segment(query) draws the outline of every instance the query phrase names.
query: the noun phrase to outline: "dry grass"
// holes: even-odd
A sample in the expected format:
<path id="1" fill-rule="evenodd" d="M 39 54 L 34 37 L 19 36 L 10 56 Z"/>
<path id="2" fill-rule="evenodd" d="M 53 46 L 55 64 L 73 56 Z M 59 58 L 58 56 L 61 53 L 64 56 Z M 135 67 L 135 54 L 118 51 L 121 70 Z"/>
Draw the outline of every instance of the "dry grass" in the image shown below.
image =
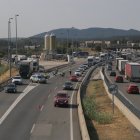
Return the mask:
<path id="1" fill-rule="evenodd" d="M 0 83 L 2 83 L 10 78 L 10 71 L 9 70 L 7 71 L 3 74 L 0 76 Z M 11 75 L 14 76 L 18 74 L 19 74 L 17 70 L 18 69 L 12 68 L 11 71 Z"/>
<path id="2" fill-rule="evenodd" d="M 108 124 L 100 124 L 93 120 L 87 120 L 89 132 L 91 137 L 91 139 L 98 140 L 139 140 L 140 138 L 140 132 L 134 128 L 134 127 L 128 120 L 119 110 L 116 106 L 115 108 L 115 112 L 113 116 L 113 120 L 112 123 Z M 111 114 L 112 112 L 112 102 L 108 97 L 103 85 L 103 81 L 101 80 L 93 81 L 93 80 L 89 82 L 86 93 L 88 97 L 89 96 L 94 96 L 95 99 L 98 107 L 97 108 L 98 111 L 101 112 L 105 112 Z"/>

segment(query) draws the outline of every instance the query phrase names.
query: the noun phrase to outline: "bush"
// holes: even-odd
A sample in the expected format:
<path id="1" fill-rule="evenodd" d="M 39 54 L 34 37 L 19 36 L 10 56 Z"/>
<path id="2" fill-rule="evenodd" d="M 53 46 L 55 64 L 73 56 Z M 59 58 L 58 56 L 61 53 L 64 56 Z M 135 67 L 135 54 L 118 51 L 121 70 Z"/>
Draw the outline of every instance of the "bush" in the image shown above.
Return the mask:
<path id="1" fill-rule="evenodd" d="M 9 68 L 8 66 L 4 65 L 0 65 L 0 75 L 1 75 L 6 72 Z"/>
<path id="2" fill-rule="evenodd" d="M 89 96 L 91 97 L 84 97 L 83 100 L 83 106 L 85 114 L 88 119 L 94 120 L 101 124 L 108 124 L 112 122 L 113 116 L 110 114 L 103 112 L 101 112 L 97 111 L 97 105 L 95 100 L 93 96 Z"/>
<path id="3" fill-rule="evenodd" d="M 98 112 L 96 117 L 96 121 L 100 124 L 108 124 L 112 122 L 113 116 L 110 114 L 103 112 Z"/>

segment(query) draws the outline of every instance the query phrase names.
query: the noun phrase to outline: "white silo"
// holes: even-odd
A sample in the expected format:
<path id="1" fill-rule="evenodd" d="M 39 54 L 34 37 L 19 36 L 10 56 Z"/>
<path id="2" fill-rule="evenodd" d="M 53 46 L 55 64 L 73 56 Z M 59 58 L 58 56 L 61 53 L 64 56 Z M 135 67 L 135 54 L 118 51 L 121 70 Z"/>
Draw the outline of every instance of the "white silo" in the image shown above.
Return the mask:
<path id="1" fill-rule="evenodd" d="M 49 51 L 50 49 L 50 35 L 46 34 L 44 38 L 44 43 L 45 47 L 44 47 L 46 51 Z"/>
<path id="2" fill-rule="evenodd" d="M 51 34 L 50 37 L 50 51 L 53 52 L 55 51 L 56 47 L 56 36 L 53 34 Z"/>

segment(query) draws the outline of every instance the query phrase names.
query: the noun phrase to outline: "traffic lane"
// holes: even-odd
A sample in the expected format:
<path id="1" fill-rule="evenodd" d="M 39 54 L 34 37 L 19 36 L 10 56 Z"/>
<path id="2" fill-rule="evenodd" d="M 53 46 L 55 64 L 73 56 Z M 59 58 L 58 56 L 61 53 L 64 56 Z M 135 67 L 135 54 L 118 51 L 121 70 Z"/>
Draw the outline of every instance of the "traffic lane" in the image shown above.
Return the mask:
<path id="1" fill-rule="evenodd" d="M 124 75 L 122 75 L 124 79 L 124 82 L 122 83 L 117 83 L 115 81 L 115 77 L 111 76 L 109 76 L 109 72 L 107 72 L 107 75 L 112 83 L 116 83 L 115 84 L 118 85 L 118 89 L 120 90 L 122 95 L 126 98 L 127 98 L 129 102 L 135 106 L 139 111 L 140 109 L 139 110 L 140 106 L 140 101 L 139 103 L 140 99 L 140 94 L 129 94 L 127 93 L 127 89 L 129 85 L 129 84 L 134 83 L 140 87 L 140 83 L 130 82 L 129 81 L 125 79 Z M 117 75 L 120 75 L 118 71 L 116 71 Z"/>
<path id="2" fill-rule="evenodd" d="M 30 80 L 28 79 L 23 79 L 23 85 L 17 85 L 17 93 L 16 94 L 14 93 L 5 93 L 5 91 L 4 90 L 0 92 L 0 119 L 6 111 L 12 104 L 22 93 L 26 87 L 27 87 L 30 82 Z M 67 70 L 68 72 L 69 67 L 67 67 L 59 70 L 65 70 L 66 71 Z M 76 66 L 76 64 L 72 66 L 69 66 L 73 68 L 75 66 Z"/>
<path id="3" fill-rule="evenodd" d="M 0 139 L 6 140 L 10 139 L 11 140 L 29 140 L 30 136 L 30 132 L 33 125 L 36 121 L 39 113 L 40 113 L 40 107 L 43 103 L 44 105 L 45 100 L 47 100 L 47 96 L 49 95 L 46 89 L 47 89 L 48 85 L 47 87 L 44 83 L 44 86 L 39 86 L 28 93 L 18 104 L 11 112 L 8 116 L 0 126 Z"/>
<path id="4" fill-rule="evenodd" d="M 22 85 L 17 85 L 17 93 L 5 93 L 5 91 L 4 90 L 0 92 L 0 119 L 6 111 L 18 97 L 22 94 L 24 90 L 27 86 L 29 82 L 29 80 L 24 80 L 24 84 Z"/>
<path id="5" fill-rule="evenodd" d="M 67 76 L 62 78 L 58 76 L 53 79 L 50 80 L 49 83 L 53 90 L 50 91 L 50 94 L 46 103 L 41 114 L 40 114 L 39 118 L 37 122 L 34 126 L 34 129 L 31 135 L 31 140 L 36 139 L 41 140 L 41 138 L 44 138 L 52 140 L 58 139 L 65 140 L 71 140 L 71 137 L 75 137 L 73 138 L 79 140 L 81 139 L 80 134 L 79 124 L 77 112 L 76 95 L 77 89 L 69 91 L 68 92 L 68 93 L 72 99 L 72 94 L 74 94 L 74 100 L 71 104 L 71 102 L 69 102 L 69 106 L 68 108 L 62 107 L 54 107 L 54 97 L 57 92 L 57 91 L 62 90 L 62 86 L 65 81 L 67 81 Z M 40 127 L 43 128 L 45 127 L 49 133 L 42 134 L 39 129 Z M 70 116 L 70 115 L 72 114 L 72 120 Z M 76 85 L 76 82 L 73 84 Z M 38 135 L 35 133 L 38 132 Z M 57 82 L 57 83 L 55 82 L 56 80 Z M 69 112 L 73 111 L 72 112 L 72 113 Z M 74 92 L 76 93 L 71 93 Z M 74 131 L 73 129 L 74 127 Z"/>
<path id="6" fill-rule="evenodd" d="M 29 138 L 26 138 L 30 135 L 29 130 L 30 132 L 31 128 L 36 121 L 37 118 L 34 116 L 37 116 L 39 112 L 33 112 L 32 105 L 35 108 L 40 110 L 40 106 L 42 106 L 42 103 L 38 103 L 39 100 L 37 100 L 41 98 L 43 102 L 45 98 L 46 100 L 47 98 L 47 92 L 53 89 L 51 87 L 49 90 L 49 82 L 47 85 L 43 84 L 39 86 L 34 90 L 33 90 L 24 97 L 21 102 L 19 102 L 15 109 L 11 112 L 11 113 L 5 120 L 2 124 L 0 130 L 1 128 L 1 132 L 0 139 L 9 139 L 10 137 L 10 140 L 14 139 L 14 140 L 23 138 L 25 140 Z M 29 95 L 36 96 L 35 98 L 31 97 Z M 56 81 L 55 77 L 54 79 L 55 79 L 53 83 L 57 82 Z M 44 87 L 46 88 L 42 88 L 42 86 Z M 9 133 L 8 135 L 6 134 Z M 59 81 L 58 82 L 59 84 Z"/>

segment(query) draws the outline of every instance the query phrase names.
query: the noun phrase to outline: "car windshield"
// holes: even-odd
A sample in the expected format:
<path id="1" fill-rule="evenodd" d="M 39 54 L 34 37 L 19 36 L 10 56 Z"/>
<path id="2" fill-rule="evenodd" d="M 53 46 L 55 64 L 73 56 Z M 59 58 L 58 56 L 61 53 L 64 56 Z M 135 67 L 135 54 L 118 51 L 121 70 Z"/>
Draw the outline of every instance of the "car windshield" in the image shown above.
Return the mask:
<path id="1" fill-rule="evenodd" d="M 67 97 L 67 94 L 61 93 L 59 93 L 58 92 L 57 97 Z"/>
<path id="2" fill-rule="evenodd" d="M 15 77 L 12 79 L 21 79 L 21 77 Z"/>
<path id="3" fill-rule="evenodd" d="M 68 85 L 72 85 L 72 83 L 71 82 L 67 82 L 64 84 Z"/>
<path id="4" fill-rule="evenodd" d="M 15 87 L 15 85 L 11 85 L 13 84 L 6 86 L 8 87 Z"/>
<path id="5" fill-rule="evenodd" d="M 45 76 L 42 75 L 38 76 L 38 78 L 45 78 L 43 77 Z"/>

